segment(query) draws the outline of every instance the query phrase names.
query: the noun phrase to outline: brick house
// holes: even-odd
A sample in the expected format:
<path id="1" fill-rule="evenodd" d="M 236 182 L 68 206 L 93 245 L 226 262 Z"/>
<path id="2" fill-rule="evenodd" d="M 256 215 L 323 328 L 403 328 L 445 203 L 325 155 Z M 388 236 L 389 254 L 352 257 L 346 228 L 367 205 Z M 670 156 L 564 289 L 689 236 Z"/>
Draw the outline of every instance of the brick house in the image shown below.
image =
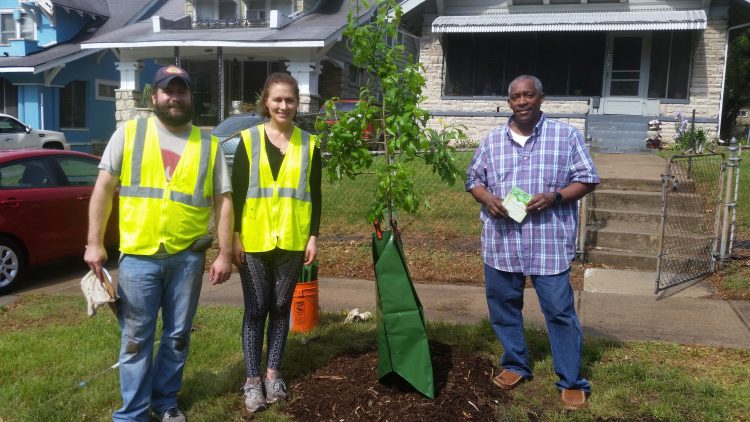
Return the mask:
<path id="1" fill-rule="evenodd" d="M 419 59 L 424 66 L 427 80 L 426 107 L 434 116 L 466 124 L 471 138 L 479 139 L 508 116 L 507 87 L 513 77 L 525 73 L 534 74 L 543 81 L 546 98 L 542 109 L 552 116 L 575 125 L 592 139 L 592 148 L 604 151 L 639 151 L 643 149 L 648 119 L 663 120 L 664 138 L 671 139 L 675 112 L 689 114 L 695 109 L 697 125 L 714 138 L 720 117 L 727 41 L 731 30 L 750 22 L 750 2 L 733 0 L 499 0 L 408 0 L 401 5 L 412 21 L 415 14 L 422 17 L 421 45 Z"/>

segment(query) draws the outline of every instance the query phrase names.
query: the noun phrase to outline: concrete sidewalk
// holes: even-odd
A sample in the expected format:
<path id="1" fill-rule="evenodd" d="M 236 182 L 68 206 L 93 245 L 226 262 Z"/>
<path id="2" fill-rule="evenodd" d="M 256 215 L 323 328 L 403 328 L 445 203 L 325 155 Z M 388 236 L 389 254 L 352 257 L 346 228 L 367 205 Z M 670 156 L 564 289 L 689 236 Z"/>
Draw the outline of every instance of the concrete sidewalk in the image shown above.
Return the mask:
<path id="1" fill-rule="evenodd" d="M 710 290 L 703 282 L 680 288 L 676 287 L 658 296 L 653 294 L 655 275 L 651 273 L 617 270 L 591 269 L 585 275 L 584 290 L 576 293 L 576 305 L 585 335 L 621 340 L 649 340 L 750 349 L 750 302 L 710 299 Z M 462 323 L 475 323 L 487 318 L 487 308 L 483 287 L 415 283 L 427 320 L 438 320 Z M 353 308 L 359 308 L 361 312 L 375 310 L 375 284 L 372 280 L 321 278 L 319 282 L 319 303 L 322 310 L 328 312 L 340 312 L 344 315 Z M 222 285 L 212 286 L 205 280 L 200 301 L 201 305 L 219 305 L 242 306 L 242 292 L 238 274 L 233 274 L 230 280 Z M 79 284 L 82 274 L 23 290 L 15 295 L 0 296 L 0 305 L 11 303 L 20 295 L 34 293 L 81 295 Z M 526 289 L 524 315 L 527 324 L 543 327 L 544 321 L 534 289 Z"/>

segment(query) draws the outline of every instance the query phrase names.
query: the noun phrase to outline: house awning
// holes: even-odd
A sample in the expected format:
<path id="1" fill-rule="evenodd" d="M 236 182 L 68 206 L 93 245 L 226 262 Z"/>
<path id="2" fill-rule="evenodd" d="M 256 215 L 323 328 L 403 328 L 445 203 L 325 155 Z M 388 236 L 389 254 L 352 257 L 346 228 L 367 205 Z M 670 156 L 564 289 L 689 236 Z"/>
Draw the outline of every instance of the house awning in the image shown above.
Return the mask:
<path id="1" fill-rule="evenodd" d="M 441 16 L 434 20 L 432 26 L 433 33 L 486 33 L 509 32 L 609 31 L 681 30 L 705 30 L 708 22 L 705 10 L 653 10 L 621 11 L 602 11 L 563 13 L 520 13 L 492 14 L 469 16 Z"/>

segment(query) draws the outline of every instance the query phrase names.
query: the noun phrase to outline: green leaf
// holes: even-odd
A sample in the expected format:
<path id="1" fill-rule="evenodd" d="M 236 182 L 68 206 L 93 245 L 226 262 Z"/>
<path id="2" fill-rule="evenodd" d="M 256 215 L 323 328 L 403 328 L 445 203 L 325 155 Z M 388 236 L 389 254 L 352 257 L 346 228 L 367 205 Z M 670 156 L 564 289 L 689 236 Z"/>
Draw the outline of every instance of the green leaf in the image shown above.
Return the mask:
<path id="1" fill-rule="evenodd" d="M 376 10 L 372 19 L 360 26 L 351 13 L 343 34 L 355 65 L 373 75 L 359 89 L 360 104 L 330 128 L 323 122 L 316 122 L 316 129 L 321 131 L 321 146 L 326 154 L 326 170 L 330 180 L 339 180 L 345 176 L 353 178 L 370 170 L 375 161 L 362 134 L 368 126 L 375 128 L 378 134 L 382 133 L 385 140 L 384 166 L 376 171 L 377 189 L 368 212 L 368 220 L 380 219 L 390 214 L 396 208 L 412 213 L 417 211 L 421 200 L 408 171 L 400 163 L 422 158 L 445 183 L 454 183 L 461 172 L 456 166 L 449 143 L 466 139 L 464 128 L 457 125 L 441 125 L 440 130 L 428 126 L 429 114 L 419 106 L 425 99 L 422 93 L 426 85 L 421 64 L 404 61 L 405 51 L 403 46 L 388 47 L 386 37 L 396 38 L 402 15 L 401 8 L 396 0 L 378 0 L 373 3 L 365 2 L 363 7 L 375 6 Z M 327 103 L 326 116 L 331 107 Z M 388 14 L 393 10 L 392 19 Z"/>

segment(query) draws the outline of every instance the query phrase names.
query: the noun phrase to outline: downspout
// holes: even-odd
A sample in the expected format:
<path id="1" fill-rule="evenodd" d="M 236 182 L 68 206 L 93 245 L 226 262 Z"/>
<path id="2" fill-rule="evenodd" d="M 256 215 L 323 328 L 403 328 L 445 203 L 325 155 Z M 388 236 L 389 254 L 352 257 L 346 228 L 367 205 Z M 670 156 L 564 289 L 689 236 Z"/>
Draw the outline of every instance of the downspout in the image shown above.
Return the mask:
<path id="1" fill-rule="evenodd" d="M 40 122 L 40 128 L 41 130 L 45 130 L 45 112 L 44 95 L 44 91 L 43 89 L 40 93 L 40 113 L 41 117 Z"/>
<path id="2" fill-rule="evenodd" d="M 717 135 L 720 135 L 721 126 L 722 122 L 723 108 L 723 104 L 725 88 L 725 84 L 727 65 L 728 56 L 729 36 L 731 31 L 742 28 L 750 26 L 750 23 L 746 23 L 744 24 L 738 25 L 731 27 L 727 29 L 725 37 L 725 47 L 724 56 L 722 77 L 721 81 L 720 104 L 719 110 L 718 119 Z"/>

